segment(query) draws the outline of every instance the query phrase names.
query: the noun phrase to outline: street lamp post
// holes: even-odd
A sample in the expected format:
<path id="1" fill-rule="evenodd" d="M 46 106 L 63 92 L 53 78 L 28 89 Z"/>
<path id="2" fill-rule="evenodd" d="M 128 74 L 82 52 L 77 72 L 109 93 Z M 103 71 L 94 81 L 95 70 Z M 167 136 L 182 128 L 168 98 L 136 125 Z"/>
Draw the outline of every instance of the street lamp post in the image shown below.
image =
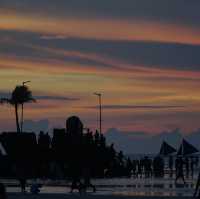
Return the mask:
<path id="1" fill-rule="evenodd" d="M 24 104 L 22 102 L 22 106 L 21 119 L 21 132 L 23 132 L 23 114 L 24 116 L 23 112 Z M 22 82 L 22 84 L 23 88 L 25 85 L 26 84 L 32 82 L 30 81 L 26 81 Z"/>
<path id="2" fill-rule="evenodd" d="M 94 93 L 94 95 L 98 96 L 99 102 L 99 129 L 101 135 L 102 132 L 102 99 L 101 101 L 102 94 L 100 93 Z"/>

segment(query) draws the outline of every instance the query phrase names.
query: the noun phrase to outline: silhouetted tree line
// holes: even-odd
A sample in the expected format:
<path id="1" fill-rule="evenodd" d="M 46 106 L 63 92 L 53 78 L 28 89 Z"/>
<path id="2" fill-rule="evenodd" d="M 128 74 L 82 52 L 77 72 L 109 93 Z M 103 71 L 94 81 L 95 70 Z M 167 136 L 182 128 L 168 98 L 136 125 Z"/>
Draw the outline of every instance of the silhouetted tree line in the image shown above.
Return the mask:
<path id="1" fill-rule="evenodd" d="M 8 156 L 1 156 L 0 171 L 0 176 L 18 178 L 22 177 L 29 178 L 34 178 L 38 177 L 43 178 L 61 179 L 66 178 L 72 179 L 80 177 L 86 173 L 92 177 L 111 177 L 130 176 L 130 160 L 125 158 L 122 152 L 117 152 L 114 147 L 114 145 L 108 145 L 104 136 L 97 131 L 94 133 L 88 129 L 84 134 L 83 123 L 75 116 L 68 119 L 66 123 L 66 129 L 54 129 L 53 135 L 52 139 L 48 133 L 40 132 L 37 138 L 36 133 L 18 133 L 14 132 L 4 133 L 0 134 L 0 141 L 6 150 Z"/>

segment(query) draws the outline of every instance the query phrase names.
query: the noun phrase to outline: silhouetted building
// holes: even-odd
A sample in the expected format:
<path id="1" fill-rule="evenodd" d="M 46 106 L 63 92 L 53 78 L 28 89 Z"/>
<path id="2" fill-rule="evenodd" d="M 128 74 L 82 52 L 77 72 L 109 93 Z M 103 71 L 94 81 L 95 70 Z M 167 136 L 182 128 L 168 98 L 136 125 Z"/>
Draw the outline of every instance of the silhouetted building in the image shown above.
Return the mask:
<path id="1" fill-rule="evenodd" d="M 71 116 L 66 122 L 66 129 L 54 129 L 52 140 L 48 133 L 39 132 L 38 141 L 37 141 L 35 133 L 23 133 L 9 132 L 0 134 L 0 142 L 2 146 L 0 146 L 0 152 L 4 153 L 4 148 L 7 154 L 5 157 L 0 153 L 0 176 L 15 178 L 19 180 L 26 180 L 29 178 L 41 178 L 46 177 L 54 179 L 62 179 L 66 178 L 70 179 L 74 182 L 79 182 L 81 178 L 85 178 L 86 186 L 90 186 L 90 177 L 104 177 L 106 172 L 108 177 L 117 177 L 126 175 L 130 176 L 131 166 L 131 162 L 126 163 L 127 161 L 122 152 L 116 152 L 113 145 L 109 146 L 107 145 L 105 137 L 97 131 L 94 133 L 88 129 L 83 134 L 83 124 L 79 118 L 75 116 Z"/>
<path id="2" fill-rule="evenodd" d="M 8 167 L 11 167 L 10 175 L 15 175 L 16 177 L 24 175 L 25 176 L 34 176 L 36 171 L 35 171 L 37 163 L 37 142 L 36 137 L 34 133 L 23 133 L 10 132 L 6 133 L 1 133 L 0 138 L 1 142 L 7 153 L 7 156 L 9 164 Z"/>

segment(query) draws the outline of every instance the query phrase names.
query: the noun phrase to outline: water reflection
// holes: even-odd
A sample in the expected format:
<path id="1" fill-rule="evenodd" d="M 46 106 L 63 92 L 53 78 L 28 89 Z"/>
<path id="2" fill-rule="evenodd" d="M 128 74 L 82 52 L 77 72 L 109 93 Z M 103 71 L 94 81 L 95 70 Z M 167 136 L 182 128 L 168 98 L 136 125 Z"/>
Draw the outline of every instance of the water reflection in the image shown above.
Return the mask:
<path id="1" fill-rule="evenodd" d="M 183 184 L 174 185 L 174 179 L 164 178 L 166 179 L 153 179 L 155 178 L 147 179 L 138 179 L 128 178 L 130 179 L 124 178 L 117 178 L 113 179 L 94 179 L 93 182 L 97 187 L 97 192 L 94 194 L 103 195 L 111 195 L 134 196 L 193 196 L 196 179 L 188 179 L 185 187 Z M 51 181 L 42 181 L 44 185 L 41 190 L 42 193 L 69 193 L 70 189 L 69 188 L 69 184 L 64 181 L 55 182 Z M 16 186 L 16 182 L 12 182 L 12 183 L 7 181 L 7 185 L 9 182 L 11 186 L 7 187 L 8 192 L 19 192 L 20 188 Z M 93 195 L 92 190 L 89 190 L 89 193 Z"/>

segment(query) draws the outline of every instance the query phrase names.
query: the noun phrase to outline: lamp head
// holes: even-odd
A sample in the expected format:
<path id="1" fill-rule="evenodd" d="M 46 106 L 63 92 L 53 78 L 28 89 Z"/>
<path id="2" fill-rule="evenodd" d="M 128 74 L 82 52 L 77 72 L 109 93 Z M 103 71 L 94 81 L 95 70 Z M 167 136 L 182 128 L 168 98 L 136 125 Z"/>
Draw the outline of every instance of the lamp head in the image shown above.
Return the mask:
<path id="1" fill-rule="evenodd" d="M 100 97 L 101 95 L 101 93 L 96 93 L 96 92 L 93 94 Z"/>
<path id="2" fill-rule="evenodd" d="M 32 81 L 24 81 L 23 84 L 24 86 L 26 83 L 30 83 Z"/>

